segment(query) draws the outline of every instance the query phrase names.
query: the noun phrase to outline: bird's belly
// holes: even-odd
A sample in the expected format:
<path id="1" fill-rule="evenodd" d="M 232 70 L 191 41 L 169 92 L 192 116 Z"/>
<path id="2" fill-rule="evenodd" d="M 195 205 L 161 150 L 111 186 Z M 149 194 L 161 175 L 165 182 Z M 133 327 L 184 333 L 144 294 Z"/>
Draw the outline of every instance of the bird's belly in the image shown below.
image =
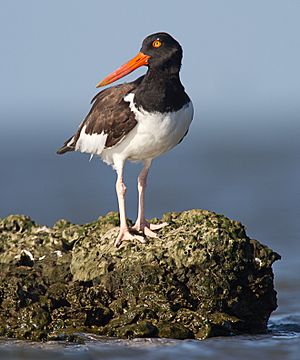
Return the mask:
<path id="1" fill-rule="evenodd" d="M 126 150 L 128 159 L 133 161 L 149 159 L 150 158 L 154 158 L 166 152 L 178 144 L 187 131 L 189 123 L 180 117 L 160 116 L 152 117 L 146 118 L 138 124 L 136 134 L 128 145 Z"/>
<path id="2" fill-rule="evenodd" d="M 191 101 L 178 111 L 167 113 L 148 113 L 144 111 L 136 112 L 136 116 L 138 123 L 136 127 L 131 131 L 121 143 L 114 147 L 103 151 L 102 156 L 104 160 L 111 163 L 116 162 L 108 160 L 109 155 L 117 159 L 121 158 L 133 161 L 142 161 L 148 159 L 152 159 L 168 151 L 178 144 L 187 132 L 193 116 L 193 107 Z"/>

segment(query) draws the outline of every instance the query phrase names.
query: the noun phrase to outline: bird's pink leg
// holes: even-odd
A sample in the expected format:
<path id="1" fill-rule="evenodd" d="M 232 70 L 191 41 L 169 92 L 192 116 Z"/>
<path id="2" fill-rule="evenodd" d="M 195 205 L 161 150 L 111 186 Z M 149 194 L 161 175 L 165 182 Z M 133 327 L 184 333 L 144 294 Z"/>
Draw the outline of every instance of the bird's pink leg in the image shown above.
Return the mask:
<path id="1" fill-rule="evenodd" d="M 139 235 L 135 235 L 130 233 L 126 220 L 125 199 L 126 187 L 123 180 L 123 165 L 122 167 L 119 171 L 118 169 L 117 174 L 116 189 L 118 200 L 119 209 L 120 221 L 120 231 L 117 238 L 115 242 L 115 246 L 120 246 L 121 242 L 125 240 L 131 240 L 136 239 L 141 242 L 144 243 L 145 241 L 144 237 Z"/>
<path id="2" fill-rule="evenodd" d="M 145 218 L 144 206 L 145 198 L 145 188 L 146 190 L 148 172 L 152 162 L 153 161 L 149 160 L 144 162 L 144 166 L 138 178 L 138 190 L 139 194 L 138 209 L 138 216 L 133 229 L 139 231 L 143 232 L 145 236 L 156 238 L 159 236 L 152 230 L 157 230 L 168 225 L 168 223 L 156 224 L 150 224 Z"/>

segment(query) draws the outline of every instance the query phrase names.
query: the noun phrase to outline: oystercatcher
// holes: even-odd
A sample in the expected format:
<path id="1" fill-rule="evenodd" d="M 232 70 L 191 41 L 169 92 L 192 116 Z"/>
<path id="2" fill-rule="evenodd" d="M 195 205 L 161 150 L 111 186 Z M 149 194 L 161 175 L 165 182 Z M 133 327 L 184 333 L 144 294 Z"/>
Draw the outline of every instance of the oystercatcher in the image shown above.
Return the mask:
<path id="1" fill-rule="evenodd" d="M 187 133 L 193 117 L 193 105 L 182 84 L 179 75 L 182 58 L 182 49 L 179 43 L 167 33 L 161 32 L 147 36 L 144 40 L 140 52 L 132 59 L 102 80 L 96 87 L 105 86 L 123 77 L 144 64 L 148 69 L 146 74 L 131 82 L 104 89 L 92 99 L 92 108 L 73 136 L 56 152 L 60 154 L 70 151 L 78 151 L 100 156 L 102 160 L 113 167 L 117 171 L 116 190 L 118 199 L 120 219 L 120 231 L 115 243 L 116 247 L 120 245 L 122 241 L 135 239 L 145 243 L 145 237 L 158 237 L 153 230 L 157 230 L 167 225 L 167 223 L 157 224 L 151 224 L 145 219 L 144 210 L 144 199 L 147 176 L 153 159 L 168 151 L 181 142 Z M 129 228 L 126 221 L 125 202 L 125 195 L 126 189 L 123 179 L 123 169 L 126 160 L 143 163 L 143 168 L 138 177 L 138 188 L 139 198 L 137 219 L 134 226 Z"/>

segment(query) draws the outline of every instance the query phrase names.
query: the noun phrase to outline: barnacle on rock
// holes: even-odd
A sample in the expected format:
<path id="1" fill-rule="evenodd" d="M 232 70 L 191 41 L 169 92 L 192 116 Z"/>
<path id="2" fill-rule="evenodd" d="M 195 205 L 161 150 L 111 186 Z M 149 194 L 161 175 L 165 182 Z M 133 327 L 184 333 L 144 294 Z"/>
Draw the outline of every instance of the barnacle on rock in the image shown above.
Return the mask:
<path id="1" fill-rule="evenodd" d="M 37 340 L 65 338 L 79 332 L 92 332 L 101 335 L 123 337 L 150 337 L 193 338 L 202 339 L 213 336 L 265 332 L 268 318 L 277 305 L 273 281 L 272 263 L 281 257 L 264 245 L 248 237 L 242 224 L 215 213 L 203 210 L 192 210 L 179 213 L 166 213 L 162 219 L 170 225 L 160 230 L 160 239 L 148 239 L 146 245 L 139 242 L 124 242 L 119 249 L 113 246 L 117 233 L 118 213 L 110 213 L 89 224 L 75 225 L 65 220 L 60 220 L 51 228 L 38 226 L 29 217 L 12 215 L 0 221 L 0 336 Z M 29 253 L 34 261 L 26 261 Z"/>

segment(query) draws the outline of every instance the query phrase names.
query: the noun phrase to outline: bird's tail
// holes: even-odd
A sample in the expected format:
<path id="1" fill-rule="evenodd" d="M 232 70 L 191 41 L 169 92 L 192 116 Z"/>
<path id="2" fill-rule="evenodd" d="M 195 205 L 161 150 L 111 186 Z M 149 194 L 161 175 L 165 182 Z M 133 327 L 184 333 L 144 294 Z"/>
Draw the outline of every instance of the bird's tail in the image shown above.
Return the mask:
<path id="1" fill-rule="evenodd" d="M 62 147 L 58 149 L 56 153 L 59 154 L 63 154 L 70 151 L 75 151 L 75 144 L 72 142 L 73 138 L 72 136 L 71 138 L 66 141 Z"/>

